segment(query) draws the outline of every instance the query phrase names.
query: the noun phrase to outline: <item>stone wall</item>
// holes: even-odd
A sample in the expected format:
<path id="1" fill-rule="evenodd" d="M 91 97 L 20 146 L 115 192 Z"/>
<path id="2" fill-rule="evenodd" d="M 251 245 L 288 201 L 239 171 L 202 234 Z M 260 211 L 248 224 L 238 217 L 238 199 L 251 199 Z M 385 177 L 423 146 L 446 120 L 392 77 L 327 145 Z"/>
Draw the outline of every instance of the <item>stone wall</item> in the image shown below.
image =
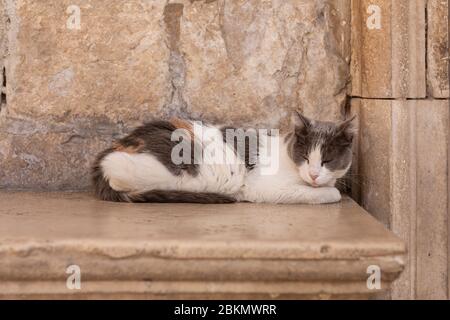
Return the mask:
<path id="1" fill-rule="evenodd" d="M 354 195 L 368 211 L 406 241 L 409 253 L 406 267 L 400 278 L 393 286 L 391 296 L 395 299 L 450 299 L 449 220 L 448 216 L 449 200 L 449 81 L 448 0 L 370 0 L 355 0 L 352 4 L 352 47 L 353 111 L 359 115 L 360 131 L 358 148 L 359 159 L 356 163 L 357 181 Z"/>
<path id="2" fill-rule="evenodd" d="M 0 188 L 43 189 L 85 189 L 89 184 L 88 166 L 99 150 L 143 121 L 158 117 L 187 116 L 213 121 L 246 123 L 257 126 L 285 127 L 287 117 L 292 110 L 302 110 L 308 115 L 322 119 L 337 119 L 344 103 L 349 79 L 350 2 L 346 0 L 249 0 L 186 1 L 140 0 L 1 0 L 0 9 L 4 12 L 0 30 L 0 36 L 6 87 L 0 114 Z"/>

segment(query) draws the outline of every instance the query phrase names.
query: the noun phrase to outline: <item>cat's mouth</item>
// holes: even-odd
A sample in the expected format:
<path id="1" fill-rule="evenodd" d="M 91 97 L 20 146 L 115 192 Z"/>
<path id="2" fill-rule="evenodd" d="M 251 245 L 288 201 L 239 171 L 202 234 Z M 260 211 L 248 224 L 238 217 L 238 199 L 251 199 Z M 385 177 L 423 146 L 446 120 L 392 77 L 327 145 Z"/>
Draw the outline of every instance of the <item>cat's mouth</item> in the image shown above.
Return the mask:
<path id="1" fill-rule="evenodd" d="M 317 188 L 321 186 L 315 182 L 311 182 L 310 184 L 311 186 Z"/>

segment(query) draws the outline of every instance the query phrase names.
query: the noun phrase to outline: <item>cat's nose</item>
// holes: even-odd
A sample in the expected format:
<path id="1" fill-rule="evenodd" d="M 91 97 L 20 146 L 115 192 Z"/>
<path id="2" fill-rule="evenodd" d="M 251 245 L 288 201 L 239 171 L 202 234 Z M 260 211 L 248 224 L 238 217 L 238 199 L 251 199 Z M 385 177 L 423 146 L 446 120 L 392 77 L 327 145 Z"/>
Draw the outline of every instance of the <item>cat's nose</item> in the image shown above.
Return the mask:
<path id="1" fill-rule="evenodd" d="M 319 176 L 320 175 L 309 173 L 310 176 L 313 181 L 315 181 Z"/>

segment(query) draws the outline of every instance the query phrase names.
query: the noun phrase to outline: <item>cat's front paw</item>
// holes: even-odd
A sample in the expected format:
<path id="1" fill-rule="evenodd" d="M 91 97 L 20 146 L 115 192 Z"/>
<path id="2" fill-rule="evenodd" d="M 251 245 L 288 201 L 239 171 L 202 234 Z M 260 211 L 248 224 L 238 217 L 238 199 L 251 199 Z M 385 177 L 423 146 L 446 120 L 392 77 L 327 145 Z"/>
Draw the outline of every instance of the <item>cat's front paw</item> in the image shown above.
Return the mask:
<path id="1" fill-rule="evenodd" d="M 338 189 L 334 187 L 322 187 L 324 188 L 320 188 L 320 192 L 319 196 L 317 200 L 317 204 L 335 203 L 341 201 L 342 197 Z"/>

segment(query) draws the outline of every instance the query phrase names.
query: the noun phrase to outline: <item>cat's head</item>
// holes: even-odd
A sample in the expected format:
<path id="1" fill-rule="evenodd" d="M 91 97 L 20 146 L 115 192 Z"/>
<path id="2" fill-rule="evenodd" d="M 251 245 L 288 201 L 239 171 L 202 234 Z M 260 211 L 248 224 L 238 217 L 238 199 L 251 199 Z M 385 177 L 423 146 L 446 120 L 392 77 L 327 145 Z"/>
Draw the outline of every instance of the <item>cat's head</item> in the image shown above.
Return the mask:
<path id="1" fill-rule="evenodd" d="M 355 130 L 353 123 L 354 117 L 344 121 L 335 123 L 311 120 L 302 115 L 297 113 L 293 116 L 294 126 L 294 138 L 291 151 L 291 156 L 298 167 L 299 174 L 303 181 L 314 187 L 329 186 L 334 186 L 336 180 L 343 177 L 350 168 L 352 160 L 352 143 Z"/>

